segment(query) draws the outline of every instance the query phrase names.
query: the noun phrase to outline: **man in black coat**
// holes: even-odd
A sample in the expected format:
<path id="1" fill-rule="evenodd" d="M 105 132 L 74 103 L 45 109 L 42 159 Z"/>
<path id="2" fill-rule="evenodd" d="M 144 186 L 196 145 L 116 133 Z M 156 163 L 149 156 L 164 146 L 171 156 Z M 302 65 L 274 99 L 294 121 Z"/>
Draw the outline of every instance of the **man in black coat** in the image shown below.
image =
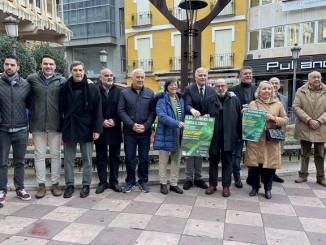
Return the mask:
<path id="1" fill-rule="evenodd" d="M 237 97 L 240 101 L 243 108 L 247 108 L 250 102 L 255 99 L 254 94 L 256 90 L 256 86 L 252 84 L 253 72 L 251 67 L 243 67 L 240 71 L 240 83 L 237 85 L 229 89 L 230 91 L 234 92 Z M 244 141 L 240 139 L 235 146 L 232 157 L 232 164 L 234 181 L 237 188 L 242 188 L 243 186 L 240 176 L 240 169 L 241 171 L 240 165 L 243 152 L 243 147 Z M 248 183 L 250 172 L 248 169 L 248 176 L 247 183 Z"/>
<path id="2" fill-rule="evenodd" d="M 120 93 L 122 88 L 114 84 L 113 79 L 113 74 L 111 70 L 107 68 L 101 69 L 100 80 L 101 82 L 99 86 L 102 104 L 103 130 L 98 140 L 95 141 L 96 153 L 96 163 L 98 175 L 100 181 L 95 193 L 98 194 L 103 193 L 105 189 L 110 188 L 117 192 L 121 192 L 122 188 L 118 184 L 118 176 L 119 170 L 121 145 L 122 139 L 121 120 L 119 119 L 117 110 Z M 110 170 L 109 179 L 109 184 L 108 181 L 108 165 Z M 108 145 L 109 147 L 109 159 L 108 156 Z"/>
<path id="3" fill-rule="evenodd" d="M 203 105 L 203 100 L 212 95 L 216 93 L 213 88 L 207 85 L 208 73 L 207 69 L 201 67 L 197 69 L 195 73 L 195 78 L 196 82 L 190 85 L 185 88 L 184 97 L 186 109 L 186 114 L 192 115 L 196 118 L 203 115 L 202 107 Z M 186 168 L 185 166 L 186 181 L 184 185 L 183 184 L 183 189 L 188 190 L 194 185 L 201 188 L 206 189 L 208 186 L 202 179 L 201 171 L 202 167 L 202 157 L 198 156 L 193 156 L 186 159 Z"/>
<path id="4" fill-rule="evenodd" d="M 235 96 L 231 97 L 228 91 L 227 84 L 224 79 L 217 79 L 214 86 L 215 88 L 216 94 L 212 95 L 204 100 L 203 113 L 207 116 L 215 118 L 214 131 L 209 151 L 210 160 L 209 167 L 209 186 L 206 190 L 206 194 L 210 195 L 214 193 L 216 189 L 218 176 L 218 165 L 221 158 L 222 161 L 222 184 L 223 188 L 222 195 L 226 197 L 230 196 L 230 192 L 229 188 L 231 184 L 232 166 L 232 154 L 234 146 L 240 140 L 242 135 L 241 106 L 239 99 Z"/>
<path id="5" fill-rule="evenodd" d="M 64 198 L 70 198 L 74 192 L 74 166 L 77 144 L 79 143 L 83 161 L 83 175 L 82 183 L 83 187 L 80 193 L 80 197 L 85 199 L 89 194 L 89 188 L 92 178 L 92 164 L 93 140 L 97 140 L 100 134 L 103 130 L 102 111 L 101 97 L 100 96 L 98 87 L 96 85 L 88 83 L 87 78 L 84 72 L 84 64 L 79 61 L 74 61 L 69 68 L 72 75 L 63 86 L 60 92 L 60 110 L 63 116 L 63 120 L 62 139 L 64 143 L 64 162 L 66 189 L 64 193 Z"/>

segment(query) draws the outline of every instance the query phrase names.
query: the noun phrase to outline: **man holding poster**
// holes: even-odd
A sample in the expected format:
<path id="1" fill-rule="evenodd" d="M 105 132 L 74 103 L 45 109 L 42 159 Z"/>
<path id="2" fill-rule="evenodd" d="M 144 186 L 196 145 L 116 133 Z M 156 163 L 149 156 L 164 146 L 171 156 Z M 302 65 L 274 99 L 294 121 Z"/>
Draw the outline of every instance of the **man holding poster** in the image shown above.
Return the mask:
<path id="1" fill-rule="evenodd" d="M 216 190 L 218 175 L 218 165 L 221 158 L 222 162 L 222 184 L 223 188 L 222 195 L 226 197 L 230 196 L 230 192 L 229 188 L 231 184 L 232 166 L 232 154 L 234 146 L 241 140 L 241 133 L 242 129 L 241 120 L 241 111 L 242 107 L 239 99 L 235 96 L 232 97 L 227 91 L 227 84 L 224 79 L 217 79 L 214 85 L 216 93 L 204 100 L 203 112 L 206 116 L 215 118 L 215 122 L 213 135 L 210 146 L 209 153 L 210 158 L 209 167 L 209 186 L 206 190 L 206 194 L 209 195 L 213 194 Z"/>
<path id="2" fill-rule="evenodd" d="M 203 100 L 211 95 L 215 93 L 214 89 L 206 84 L 208 79 L 208 73 L 207 69 L 201 67 L 197 69 L 195 73 L 195 77 L 196 83 L 191 84 L 185 88 L 184 97 L 186 110 L 186 114 L 191 115 L 195 118 L 199 118 L 202 114 L 202 108 Z M 184 185 L 183 184 L 183 189 L 188 190 L 195 185 L 200 188 L 206 189 L 208 186 L 202 179 L 201 171 L 202 167 L 202 160 L 203 160 L 201 156 L 191 156 L 186 159 L 186 168 L 185 166 L 186 181 Z"/>

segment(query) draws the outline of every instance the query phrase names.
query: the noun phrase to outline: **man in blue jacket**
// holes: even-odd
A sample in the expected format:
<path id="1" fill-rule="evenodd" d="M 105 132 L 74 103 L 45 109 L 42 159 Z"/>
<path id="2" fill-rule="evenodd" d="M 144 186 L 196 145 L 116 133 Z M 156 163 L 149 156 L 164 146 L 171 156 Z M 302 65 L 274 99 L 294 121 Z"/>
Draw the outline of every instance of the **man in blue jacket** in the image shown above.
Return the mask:
<path id="1" fill-rule="evenodd" d="M 60 110 L 63 115 L 63 122 L 62 137 L 64 144 L 64 159 L 65 175 L 66 189 L 64 193 L 64 198 L 70 198 L 74 192 L 74 166 L 77 143 L 79 143 L 83 161 L 83 166 L 82 189 L 79 197 L 84 198 L 89 195 L 89 189 L 92 178 L 92 163 L 93 141 L 98 139 L 100 134 L 103 130 L 102 122 L 102 105 L 98 87 L 96 85 L 88 83 L 87 78 L 84 72 L 84 64 L 79 61 L 74 61 L 69 68 L 72 75 L 67 81 L 60 91 Z"/>
<path id="2" fill-rule="evenodd" d="M 26 106 L 31 88 L 29 83 L 18 75 L 19 65 L 17 57 L 13 55 L 10 55 L 5 58 L 3 65 L 4 73 L 1 74 L 0 81 L 0 203 L 4 205 L 7 191 L 8 169 L 8 162 L 10 147 L 12 147 L 13 154 L 14 176 L 14 184 L 16 191 L 17 197 L 26 201 L 31 199 L 31 196 L 24 190 L 24 160 L 27 147 L 28 129 L 28 123 L 26 113 Z"/>
<path id="3" fill-rule="evenodd" d="M 144 193 L 149 192 L 148 179 L 148 158 L 150 147 L 151 127 L 155 119 L 155 115 L 154 92 L 148 88 L 144 87 L 145 74 L 143 70 L 138 68 L 132 72 L 132 86 L 121 91 L 118 107 L 118 113 L 123 124 L 125 160 L 126 168 L 127 170 L 126 185 L 123 189 L 124 194 L 130 192 L 134 187 L 136 183 L 135 171 L 136 167 L 136 151 L 138 146 L 138 155 L 139 161 L 138 168 L 139 186 Z"/>

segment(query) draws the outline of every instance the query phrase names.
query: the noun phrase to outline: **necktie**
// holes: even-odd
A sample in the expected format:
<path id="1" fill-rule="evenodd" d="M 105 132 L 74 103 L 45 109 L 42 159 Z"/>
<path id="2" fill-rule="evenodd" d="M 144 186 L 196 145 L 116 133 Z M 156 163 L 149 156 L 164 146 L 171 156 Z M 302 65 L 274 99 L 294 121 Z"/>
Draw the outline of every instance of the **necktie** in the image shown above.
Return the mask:
<path id="1" fill-rule="evenodd" d="M 200 88 L 200 95 L 203 100 L 204 97 L 203 88 Z"/>

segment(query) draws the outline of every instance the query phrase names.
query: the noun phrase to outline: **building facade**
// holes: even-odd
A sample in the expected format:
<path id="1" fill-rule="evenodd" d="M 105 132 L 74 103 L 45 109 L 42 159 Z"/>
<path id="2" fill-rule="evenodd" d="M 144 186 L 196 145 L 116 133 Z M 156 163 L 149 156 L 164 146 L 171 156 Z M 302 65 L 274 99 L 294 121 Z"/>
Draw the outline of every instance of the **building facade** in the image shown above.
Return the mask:
<path id="1" fill-rule="evenodd" d="M 69 64 L 75 60 L 82 61 L 85 65 L 85 71 L 87 76 L 94 81 L 98 79 L 102 67 L 109 67 L 113 72 L 116 82 L 124 82 L 126 77 L 125 45 L 124 24 L 124 1 L 104 0 L 63 0 L 62 11 L 66 25 L 73 31 L 73 36 L 70 41 L 64 44 L 66 48 L 67 56 L 67 60 Z M 103 65 L 100 61 L 100 51 L 105 49 L 108 54 L 107 63 Z"/>
<path id="2" fill-rule="evenodd" d="M 6 34 L 5 26 L 3 21 L 6 17 L 11 16 L 17 20 L 18 20 L 18 38 L 21 40 L 29 40 L 42 41 L 56 43 L 62 43 L 70 40 L 72 33 L 65 25 L 62 16 L 59 12 L 59 7 L 62 0 L 49 0 L 45 1 L 37 0 L 0 0 L 0 33 Z"/>
<path id="3" fill-rule="evenodd" d="M 134 68 L 142 68 L 146 73 L 146 85 L 155 91 L 161 90 L 160 89 L 168 77 L 174 77 L 180 80 L 181 58 L 181 34 L 149 1 L 139 0 L 125 0 L 126 49 L 127 64 L 129 75 Z M 210 79 L 215 79 L 219 77 L 225 77 L 229 83 L 237 82 L 238 72 L 242 66 L 245 54 L 246 44 L 246 1 L 238 1 L 232 0 L 223 10 L 206 28 L 202 33 L 201 66 L 209 69 L 209 75 Z M 186 12 L 178 7 L 180 0 L 167 0 L 166 3 L 171 13 L 179 20 L 186 20 Z M 197 20 L 201 19 L 209 14 L 216 4 L 216 0 L 210 0 L 206 8 L 199 10 Z"/>
<path id="4" fill-rule="evenodd" d="M 247 30 L 247 52 L 245 57 L 244 64 L 252 67 L 254 71 L 254 75 L 256 82 L 263 80 L 267 80 L 275 75 L 280 78 L 282 86 L 282 92 L 289 97 L 289 106 L 292 105 L 293 95 L 292 96 L 293 84 L 294 62 L 292 55 L 291 48 L 296 44 L 301 47 L 300 56 L 297 60 L 296 73 L 297 81 L 296 88 L 302 86 L 307 80 L 307 74 L 313 70 L 317 70 L 321 72 L 325 84 L 326 70 L 326 0 L 294 0 L 290 1 L 284 0 L 249 0 L 248 4 L 249 6 L 247 17 L 248 21 Z"/>

